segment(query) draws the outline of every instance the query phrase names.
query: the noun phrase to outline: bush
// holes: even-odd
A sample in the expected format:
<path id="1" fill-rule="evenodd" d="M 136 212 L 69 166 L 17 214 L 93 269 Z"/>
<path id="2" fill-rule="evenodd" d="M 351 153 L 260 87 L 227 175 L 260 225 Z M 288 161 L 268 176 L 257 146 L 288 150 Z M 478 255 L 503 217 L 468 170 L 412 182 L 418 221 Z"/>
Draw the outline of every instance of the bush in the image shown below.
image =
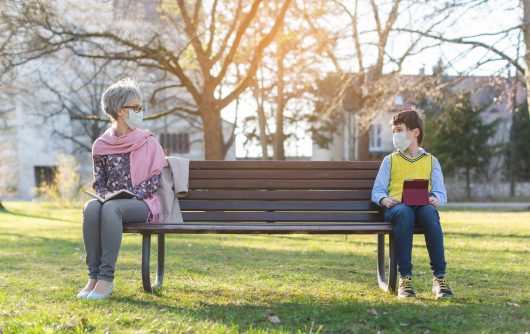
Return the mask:
<path id="1" fill-rule="evenodd" d="M 52 182 L 44 182 L 32 189 L 34 196 L 40 199 L 51 201 L 71 202 L 79 200 L 81 187 L 80 178 L 80 166 L 75 157 L 76 156 L 65 154 L 60 154 L 57 160 L 58 164 L 57 168 L 57 172 Z"/>

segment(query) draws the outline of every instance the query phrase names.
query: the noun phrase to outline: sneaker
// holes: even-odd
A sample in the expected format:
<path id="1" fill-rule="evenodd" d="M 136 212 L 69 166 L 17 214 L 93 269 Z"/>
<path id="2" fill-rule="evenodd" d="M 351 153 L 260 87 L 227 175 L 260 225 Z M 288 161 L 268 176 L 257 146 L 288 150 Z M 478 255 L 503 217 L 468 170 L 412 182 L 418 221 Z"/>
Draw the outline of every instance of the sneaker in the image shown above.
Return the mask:
<path id="1" fill-rule="evenodd" d="M 411 276 L 406 276 L 404 277 L 399 279 L 398 299 L 411 298 L 415 298 L 416 296 L 415 294 Z"/>
<path id="2" fill-rule="evenodd" d="M 453 297 L 453 294 L 447 282 L 444 277 L 445 276 L 439 276 L 437 277 L 433 277 L 433 283 L 432 290 L 436 297 L 436 299 L 443 298 L 449 298 Z"/>

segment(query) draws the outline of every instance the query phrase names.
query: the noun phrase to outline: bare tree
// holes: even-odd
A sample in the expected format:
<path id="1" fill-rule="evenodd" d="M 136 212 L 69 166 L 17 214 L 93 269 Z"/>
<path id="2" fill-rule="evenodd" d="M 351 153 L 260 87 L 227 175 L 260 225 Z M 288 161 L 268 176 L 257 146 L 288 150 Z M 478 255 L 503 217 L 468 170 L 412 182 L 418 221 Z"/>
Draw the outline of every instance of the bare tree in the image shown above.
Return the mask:
<path id="1" fill-rule="evenodd" d="M 428 49 L 439 47 L 443 42 L 428 37 L 439 32 L 442 36 L 447 28 L 462 19 L 466 9 L 479 5 L 487 0 L 474 0 L 425 3 L 407 0 L 394 0 L 385 2 L 365 1 L 322 0 L 323 7 L 329 9 L 331 18 L 327 20 L 315 20 L 310 11 L 314 5 L 311 0 L 306 0 L 301 8 L 304 12 L 304 16 L 310 27 L 310 31 L 317 39 L 330 41 L 324 45 L 330 64 L 334 66 L 341 82 L 333 99 L 326 101 L 326 107 L 321 110 L 316 121 L 326 127 L 339 117 L 351 116 L 344 113 L 347 109 L 344 105 L 345 98 L 350 98 L 348 102 L 356 107 L 350 109 L 355 115 L 361 130 L 359 147 L 361 156 L 368 156 L 368 138 L 371 121 L 381 113 L 392 108 L 394 104 L 394 96 L 404 92 L 423 88 L 400 74 L 406 61 Z M 345 27 L 330 31 L 329 21 L 338 15 L 344 15 L 349 21 Z M 344 43 L 350 46 L 351 52 L 346 55 L 337 52 L 338 47 L 344 48 Z"/>
<path id="2" fill-rule="evenodd" d="M 321 71 L 319 54 L 322 48 L 322 42 L 316 40 L 307 34 L 308 26 L 300 12 L 296 3 L 287 13 L 288 18 L 268 50 L 264 53 L 252 87 L 253 98 L 256 102 L 257 110 L 257 117 L 248 117 L 247 140 L 259 140 L 263 159 L 268 159 L 269 144 L 272 148 L 274 159 L 285 160 L 285 147 L 291 138 L 295 138 L 295 128 L 305 123 L 300 115 L 310 113 L 309 108 L 296 108 L 304 102 L 304 93 L 311 91 L 315 81 Z M 274 15 L 279 1 L 269 3 L 270 15 Z M 266 16 L 261 16 L 260 21 L 264 27 L 270 19 Z"/>
<path id="3" fill-rule="evenodd" d="M 43 118 L 44 123 L 55 117 L 68 116 L 71 122 L 69 127 L 55 126 L 55 122 L 50 122 L 53 127 L 52 134 L 71 142 L 75 145 L 74 152 L 91 152 L 92 144 L 104 131 L 108 127 L 109 119 L 102 117 L 100 105 L 100 97 L 110 82 L 124 75 L 116 72 L 117 66 L 113 65 L 111 70 L 109 62 L 95 59 L 74 59 L 70 57 L 60 59 L 65 63 L 61 68 L 61 77 L 52 79 L 39 73 L 39 83 L 47 91 L 50 98 L 43 102 L 47 108 L 35 110 L 36 115 Z"/>
<path id="4" fill-rule="evenodd" d="M 221 85 L 233 76 L 233 68 L 234 60 L 240 51 L 244 40 L 251 38 L 246 32 L 259 15 L 263 0 L 254 0 L 249 7 L 241 0 L 236 3 L 225 1 L 214 1 L 209 8 L 203 8 L 203 1 L 197 0 L 190 5 L 187 1 L 177 0 L 177 8 L 169 7 L 161 12 L 163 17 L 174 28 L 173 32 L 182 37 L 180 32 L 184 30 L 186 42 L 182 48 L 176 49 L 175 44 L 167 42 L 159 32 L 152 31 L 143 39 L 111 30 L 93 30 L 62 21 L 51 5 L 43 0 L 35 0 L 15 5 L 12 10 L 2 14 L 2 19 L 8 21 L 14 26 L 21 25 L 26 27 L 35 43 L 20 52 L 21 59 L 19 63 L 66 48 L 71 49 L 78 56 L 92 58 L 133 61 L 142 66 L 161 70 L 169 73 L 175 77 L 187 92 L 194 105 L 194 110 L 176 106 L 172 112 L 188 112 L 202 118 L 206 159 L 223 159 L 233 139 L 223 140 L 221 111 L 236 100 L 250 85 L 264 51 L 273 40 L 282 25 L 291 0 L 286 0 L 278 11 L 269 29 L 260 34 L 259 42 L 251 58 L 246 60 L 245 73 L 229 92 L 220 97 L 216 93 Z M 182 55 L 193 52 L 193 66 L 186 66 Z"/>
<path id="5" fill-rule="evenodd" d="M 521 29 L 523 33 L 524 39 L 524 43 L 526 48 L 524 58 L 526 66 L 526 70 L 530 68 L 530 0 L 522 0 L 521 2 L 523 9 L 523 21 Z M 520 73 L 524 74 L 527 90 L 530 86 L 530 71 L 521 71 L 521 69 L 516 67 Z M 527 95 L 527 102 L 530 106 L 530 94 Z M 530 108 L 529 110 L 529 118 L 530 116 Z"/>
<path id="6" fill-rule="evenodd" d="M 474 69 L 492 62 L 505 62 L 511 66 L 516 70 L 516 75 L 524 76 L 526 86 L 530 88 L 530 76 L 526 70 L 530 65 L 530 0 L 521 0 L 519 3 L 522 10 L 523 22 L 507 22 L 506 27 L 496 31 L 486 31 L 476 34 L 457 34 L 453 36 L 448 36 L 446 32 L 433 29 L 427 31 L 402 27 L 396 27 L 396 31 L 414 34 L 432 40 L 437 41 L 441 44 L 452 44 L 465 46 L 469 47 L 461 53 L 463 54 L 469 54 L 472 50 L 481 49 L 489 51 L 487 55 L 477 60 L 476 64 L 471 68 Z M 460 6 L 468 9 L 491 10 L 487 5 L 495 6 L 497 2 L 490 0 L 467 0 Z M 511 35 L 513 42 L 511 53 L 504 47 L 497 46 L 495 43 L 484 41 L 484 37 L 488 37 L 491 41 L 507 40 Z M 523 46 L 522 42 L 526 48 L 524 56 L 524 61 L 526 68 L 521 63 L 519 49 Z M 514 37 L 518 34 L 523 34 L 523 41 L 518 37 Z M 512 10 L 516 10 L 517 5 L 514 1 Z M 530 100 L 530 95 L 526 98 Z"/>

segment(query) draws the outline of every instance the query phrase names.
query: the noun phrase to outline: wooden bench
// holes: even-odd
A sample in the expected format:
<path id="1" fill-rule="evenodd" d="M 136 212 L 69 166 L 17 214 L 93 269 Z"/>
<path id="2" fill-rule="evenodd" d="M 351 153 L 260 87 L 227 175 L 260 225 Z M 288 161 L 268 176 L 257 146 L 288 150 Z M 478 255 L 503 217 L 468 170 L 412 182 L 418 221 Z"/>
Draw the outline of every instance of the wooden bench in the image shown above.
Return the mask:
<path id="1" fill-rule="evenodd" d="M 144 291 L 151 292 L 163 283 L 165 250 L 164 239 L 166 233 L 266 234 L 377 234 L 377 277 L 379 286 L 386 291 L 395 292 L 397 270 L 391 224 L 384 221 L 381 209 L 370 201 L 372 187 L 381 162 L 375 161 L 334 162 L 314 161 L 190 161 L 189 195 L 179 200 L 185 224 L 124 224 L 123 232 L 143 234 L 142 257 L 142 278 Z M 150 277 L 150 260 L 151 238 L 153 234 L 158 234 L 158 257 L 156 283 L 152 285 Z M 385 272 L 385 234 L 389 235 L 388 281 Z"/>

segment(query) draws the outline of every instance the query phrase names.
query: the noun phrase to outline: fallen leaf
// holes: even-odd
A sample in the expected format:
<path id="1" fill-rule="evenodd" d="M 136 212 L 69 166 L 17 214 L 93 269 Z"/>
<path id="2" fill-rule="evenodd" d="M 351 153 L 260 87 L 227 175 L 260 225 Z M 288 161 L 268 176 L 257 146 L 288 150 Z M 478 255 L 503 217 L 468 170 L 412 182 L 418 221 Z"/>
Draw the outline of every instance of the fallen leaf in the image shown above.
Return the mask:
<path id="1" fill-rule="evenodd" d="M 267 316 L 268 319 L 272 324 L 276 325 L 281 323 L 281 322 L 278 316 L 274 315 L 272 316 Z"/>
<path id="2" fill-rule="evenodd" d="M 280 324 L 281 322 L 278 316 L 274 315 L 270 309 L 267 309 L 265 312 L 265 316 L 269 322 L 270 322 L 275 325 Z"/>

